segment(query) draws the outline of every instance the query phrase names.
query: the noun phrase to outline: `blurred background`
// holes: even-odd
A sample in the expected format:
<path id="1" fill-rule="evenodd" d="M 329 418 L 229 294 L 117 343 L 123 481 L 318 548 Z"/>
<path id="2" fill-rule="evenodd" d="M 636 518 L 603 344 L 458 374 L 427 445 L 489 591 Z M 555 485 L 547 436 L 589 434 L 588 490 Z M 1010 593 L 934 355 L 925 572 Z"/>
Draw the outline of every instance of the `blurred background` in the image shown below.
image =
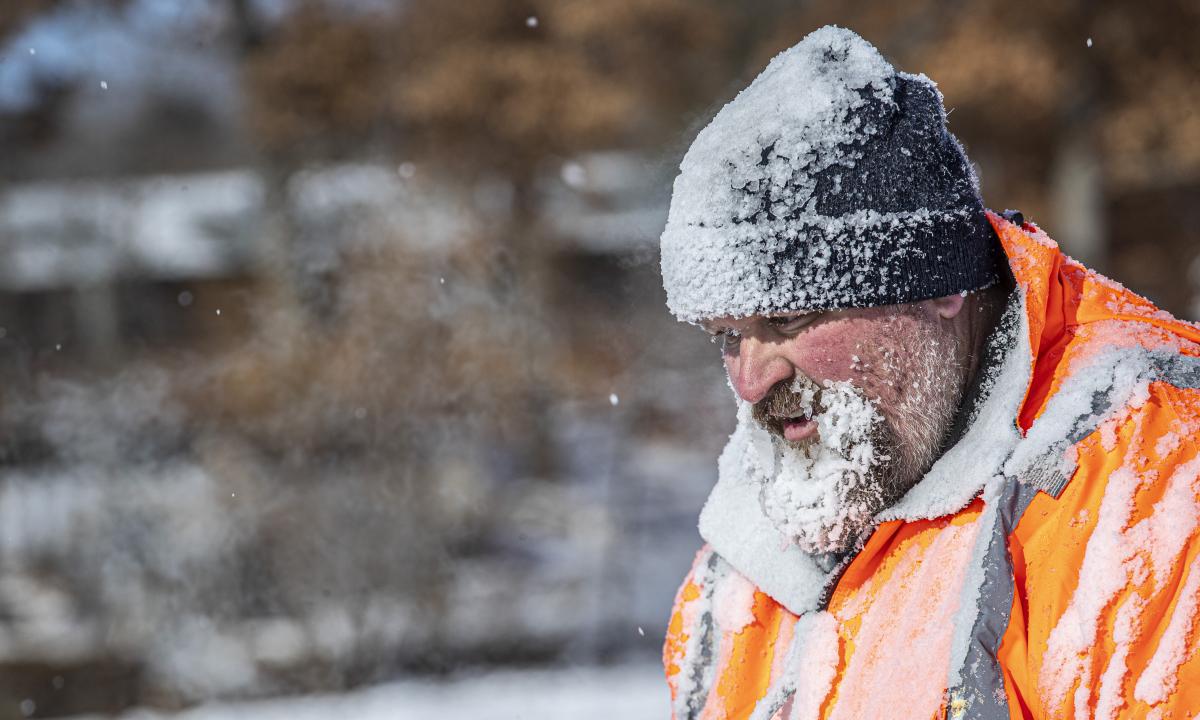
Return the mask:
<path id="1" fill-rule="evenodd" d="M 715 347 L 666 313 L 656 254 L 676 166 L 695 132 L 778 52 L 826 22 L 855 28 L 901 68 L 936 79 L 993 209 L 1019 208 L 1075 256 L 1186 319 L 1200 317 L 1200 5 L 1193 1 L 910 0 L 906 2 L 667 0 L 4 0 L 0 7 L 0 718 L 85 716 L 290 717 L 666 717 L 666 692 L 656 660 L 674 592 L 700 542 L 693 526 L 734 416 Z"/>

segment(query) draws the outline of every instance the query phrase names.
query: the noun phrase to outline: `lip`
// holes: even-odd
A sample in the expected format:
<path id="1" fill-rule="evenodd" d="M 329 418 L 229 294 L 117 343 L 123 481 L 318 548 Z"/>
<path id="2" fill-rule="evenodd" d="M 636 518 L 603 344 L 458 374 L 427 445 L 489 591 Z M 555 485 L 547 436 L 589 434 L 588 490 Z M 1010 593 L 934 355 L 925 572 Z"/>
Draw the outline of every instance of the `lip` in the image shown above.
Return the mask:
<path id="1" fill-rule="evenodd" d="M 783 420 L 782 427 L 784 439 L 790 442 L 799 442 L 807 439 L 817 432 L 817 425 L 816 421 L 812 419 L 797 418 Z"/>

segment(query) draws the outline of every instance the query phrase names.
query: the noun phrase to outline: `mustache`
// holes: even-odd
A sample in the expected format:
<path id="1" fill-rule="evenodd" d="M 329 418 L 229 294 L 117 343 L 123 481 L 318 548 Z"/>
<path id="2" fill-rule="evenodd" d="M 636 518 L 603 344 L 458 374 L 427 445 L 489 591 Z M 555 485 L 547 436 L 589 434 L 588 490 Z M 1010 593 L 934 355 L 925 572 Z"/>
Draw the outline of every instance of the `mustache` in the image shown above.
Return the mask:
<path id="1" fill-rule="evenodd" d="M 794 378 L 780 381 L 761 399 L 752 406 L 752 417 L 762 426 L 782 439 L 784 420 L 804 412 L 810 417 L 814 417 L 825 409 L 822 397 L 823 390 L 820 385 L 803 375 L 798 375 Z"/>

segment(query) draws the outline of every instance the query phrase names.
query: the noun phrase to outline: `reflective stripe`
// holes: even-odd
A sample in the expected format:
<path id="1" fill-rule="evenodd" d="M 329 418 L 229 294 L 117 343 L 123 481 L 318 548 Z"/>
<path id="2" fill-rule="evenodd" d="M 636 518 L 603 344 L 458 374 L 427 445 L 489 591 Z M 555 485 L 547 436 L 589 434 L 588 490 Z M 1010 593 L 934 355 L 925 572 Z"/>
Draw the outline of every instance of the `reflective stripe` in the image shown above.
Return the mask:
<path id="1" fill-rule="evenodd" d="M 1071 428 L 1065 434 L 1060 431 L 1052 433 L 1059 436 L 1053 442 L 1034 450 L 1017 448 L 1024 460 L 1006 464 L 1005 472 L 1055 498 L 1059 497 L 1074 472 L 1074 465 L 1064 461 L 1070 449 L 1091 434 L 1114 409 L 1127 405 L 1131 388 L 1128 381 L 1138 379 L 1148 382 L 1164 382 L 1180 389 L 1200 389 L 1200 358 L 1170 352 L 1123 349 L 1111 354 L 1096 364 L 1108 366 L 1104 372 L 1089 380 L 1093 387 L 1089 404 L 1080 404 L 1073 418 L 1064 422 L 1064 418 L 1057 418 L 1055 424 Z M 1117 382 L 1119 374 L 1129 369 L 1131 362 L 1136 369 L 1134 375 Z M 1064 386 L 1058 393 L 1059 399 L 1071 395 L 1073 391 Z M 1035 422 L 1029 436 L 1030 441 L 1040 429 Z"/>
<path id="2" fill-rule="evenodd" d="M 697 603 L 699 611 L 695 626 L 687 629 L 694 638 L 687 643 L 699 656 L 684 657 L 680 672 L 688 674 L 686 683 L 680 683 L 681 692 L 674 702 L 673 715 L 674 720 L 693 720 L 699 717 L 705 706 L 714 678 L 716 650 L 720 640 L 714 628 L 713 607 L 713 598 L 723 562 L 718 553 L 710 552 L 703 565 L 697 565 L 692 581 L 700 590 L 701 596 L 692 602 Z"/>
<path id="3" fill-rule="evenodd" d="M 1026 483 L 1009 479 L 1004 482 L 1000 497 L 994 501 L 997 508 L 982 565 L 983 577 L 978 596 L 979 605 L 957 685 L 948 692 L 947 717 L 956 720 L 1003 720 L 1010 717 L 1001 669 L 997 657 L 1002 638 L 1008 626 L 1014 593 L 1014 579 L 1012 559 L 1008 549 L 1008 537 L 1039 489 Z"/>
<path id="4" fill-rule="evenodd" d="M 1059 455 L 1075 443 L 1065 443 L 1061 448 L 1056 447 L 1052 453 L 1045 455 L 1022 473 L 1021 484 L 1026 485 L 1035 490 L 1039 490 L 1057 499 L 1065 488 L 1069 478 L 1060 468 Z"/>
<path id="5" fill-rule="evenodd" d="M 1180 389 L 1200 389 L 1200 358 L 1178 354 L 1155 354 L 1154 363 L 1158 372 L 1158 379 Z"/>

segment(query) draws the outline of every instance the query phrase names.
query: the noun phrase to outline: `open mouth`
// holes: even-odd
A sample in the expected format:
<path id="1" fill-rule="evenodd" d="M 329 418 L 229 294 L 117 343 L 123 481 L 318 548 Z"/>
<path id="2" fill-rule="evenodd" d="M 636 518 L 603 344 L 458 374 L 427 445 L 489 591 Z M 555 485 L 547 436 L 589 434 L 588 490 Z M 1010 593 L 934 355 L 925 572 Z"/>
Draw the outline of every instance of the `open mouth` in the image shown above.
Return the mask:
<path id="1" fill-rule="evenodd" d="M 773 434 L 789 442 L 796 443 L 806 442 L 817 434 L 818 425 L 814 417 L 815 410 L 811 405 L 806 407 L 776 411 L 760 411 L 755 413 L 760 424 Z"/>
<path id="2" fill-rule="evenodd" d="M 810 405 L 805 407 L 774 414 L 771 419 L 777 433 L 789 442 L 802 442 L 813 436 L 817 431 L 817 424 L 813 416 L 813 409 Z"/>
<path id="3" fill-rule="evenodd" d="M 762 427 L 787 442 L 809 444 L 817 437 L 818 425 L 816 417 L 825 410 L 820 390 L 816 388 L 797 388 L 794 382 L 792 387 L 782 385 L 776 387 L 773 392 L 755 405 L 752 411 L 754 417 Z"/>
<path id="4" fill-rule="evenodd" d="M 805 417 L 791 418 L 781 419 L 780 423 L 781 427 L 781 434 L 786 441 L 793 442 L 800 442 L 810 439 L 817 431 L 817 424 L 815 420 Z"/>

